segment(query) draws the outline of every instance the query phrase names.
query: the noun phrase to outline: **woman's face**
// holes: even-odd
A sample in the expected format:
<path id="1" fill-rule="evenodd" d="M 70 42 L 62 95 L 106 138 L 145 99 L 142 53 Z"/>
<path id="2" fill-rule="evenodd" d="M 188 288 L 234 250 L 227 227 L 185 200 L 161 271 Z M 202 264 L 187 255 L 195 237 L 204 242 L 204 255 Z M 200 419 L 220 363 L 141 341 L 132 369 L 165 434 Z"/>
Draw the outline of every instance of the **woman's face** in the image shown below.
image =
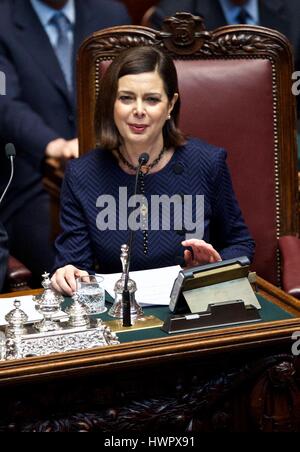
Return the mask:
<path id="1" fill-rule="evenodd" d="M 114 109 L 114 120 L 120 134 L 123 139 L 126 146 L 134 146 L 141 145 L 146 150 L 159 142 L 162 146 L 162 129 L 171 112 L 179 94 L 175 94 L 173 100 L 169 102 L 162 80 L 157 71 L 131 75 L 122 76 L 119 80 L 117 94 Z"/>

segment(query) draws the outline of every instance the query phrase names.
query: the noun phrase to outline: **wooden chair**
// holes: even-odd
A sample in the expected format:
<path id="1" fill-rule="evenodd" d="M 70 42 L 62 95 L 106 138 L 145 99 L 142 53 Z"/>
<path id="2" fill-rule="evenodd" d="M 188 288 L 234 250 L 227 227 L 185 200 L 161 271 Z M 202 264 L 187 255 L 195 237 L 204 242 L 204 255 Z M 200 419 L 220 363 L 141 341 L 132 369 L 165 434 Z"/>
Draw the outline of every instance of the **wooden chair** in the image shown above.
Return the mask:
<path id="1" fill-rule="evenodd" d="M 24 266 L 25 265 L 11 255 L 8 259 L 8 263 L 7 274 L 5 284 L 4 291 L 9 291 L 13 292 L 26 290 L 30 288 L 30 282 L 32 275 L 31 271 Z"/>
<path id="2" fill-rule="evenodd" d="M 227 149 L 229 165 L 236 193 L 246 221 L 256 242 L 256 255 L 253 267 L 260 276 L 277 285 L 283 284 L 284 289 L 300 297 L 300 266 L 292 273 L 284 271 L 285 266 L 289 266 L 290 254 L 286 247 L 300 249 L 298 237 L 298 203 L 297 180 L 296 125 L 295 100 L 291 92 L 291 77 L 293 66 L 291 50 L 287 39 L 276 31 L 254 26 L 226 26 L 213 31 L 206 31 L 202 18 L 179 12 L 175 17 L 166 19 L 161 32 L 146 27 L 128 26 L 107 29 L 94 34 L 85 41 L 81 47 L 78 59 L 78 95 L 80 152 L 84 153 L 96 146 L 94 131 L 94 110 L 101 77 L 110 61 L 125 48 L 143 45 L 156 46 L 169 53 L 175 61 L 178 72 L 182 105 L 180 127 L 185 132 Z M 293 252 L 292 268 L 299 258 Z"/>

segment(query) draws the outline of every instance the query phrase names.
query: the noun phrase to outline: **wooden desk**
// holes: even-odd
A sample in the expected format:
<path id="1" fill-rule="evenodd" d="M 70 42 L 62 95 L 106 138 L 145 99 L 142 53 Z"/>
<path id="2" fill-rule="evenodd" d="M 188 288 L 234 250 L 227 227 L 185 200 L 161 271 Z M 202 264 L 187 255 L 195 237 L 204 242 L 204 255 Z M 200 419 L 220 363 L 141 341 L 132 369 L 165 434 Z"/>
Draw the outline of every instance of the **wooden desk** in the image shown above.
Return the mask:
<path id="1" fill-rule="evenodd" d="M 255 324 L 182 334 L 155 339 L 151 338 L 123 343 L 119 345 L 96 349 L 0 363 L 0 431 L 76 431 L 80 430 L 114 432 L 164 432 L 182 434 L 189 428 L 193 431 L 299 431 L 300 413 L 299 361 L 291 352 L 292 334 L 300 329 L 300 302 L 260 279 L 258 283 L 259 294 L 272 303 L 272 307 L 283 312 L 289 318 Z"/>

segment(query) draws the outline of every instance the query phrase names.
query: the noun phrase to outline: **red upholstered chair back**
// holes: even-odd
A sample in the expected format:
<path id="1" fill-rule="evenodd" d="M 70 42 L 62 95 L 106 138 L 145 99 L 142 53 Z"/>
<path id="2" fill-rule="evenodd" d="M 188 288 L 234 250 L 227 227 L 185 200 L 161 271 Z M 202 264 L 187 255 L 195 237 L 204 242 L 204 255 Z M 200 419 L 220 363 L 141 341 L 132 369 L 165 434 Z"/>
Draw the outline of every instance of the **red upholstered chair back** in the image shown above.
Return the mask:
<path id="1" fill-rule="evenodd" d="M 257 245 L 255 261 L 253 267 L 259 275 L 273 283 L 280 283 L 280 258 L 277 245 L 278 236 L 298 233 L 297 169 L 295 100 L 291 91 L 292 57 L 288 42 L 280 33 L 260 27 L 246 26 L 233 26 L 223 27 L 212 32 L 205 31 L 201 18 L 183 13 L 167 19 L 162 32 L 143 27 L 126 27 L 112 28 L 96 33 L 86 40 L 80 50 L 78 62 L 78 93 L 80 144 L 81 154 L 96 146 L 93 128 L 95 103 L 100 79 L 109 61 L 125 48 L 140 45 L 155 45 L 170 53 L 174 59 L 178 72 L 182 105 L 180 123 L 181 130 L 193 136 L 197 136 L 226 149 L 234 186 L 243 214 Z"/>

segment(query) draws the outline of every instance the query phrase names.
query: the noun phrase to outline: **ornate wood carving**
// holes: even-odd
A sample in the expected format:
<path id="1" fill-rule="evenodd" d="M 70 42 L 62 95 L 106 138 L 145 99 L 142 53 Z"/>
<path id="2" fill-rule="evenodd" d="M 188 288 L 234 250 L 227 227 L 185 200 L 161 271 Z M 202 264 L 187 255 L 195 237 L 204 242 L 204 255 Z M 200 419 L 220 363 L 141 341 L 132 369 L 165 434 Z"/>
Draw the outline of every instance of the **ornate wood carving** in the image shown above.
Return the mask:
<path id="1" fill-rule="evenodd" d="M 299 376 L 296 371 L 294 362 L 289 358 L 278 363 L 263 374 L 254 387 L 251 396 L 251 412 L 256 425 L 260 431 L 269 432 L 274 432 L 299 431 L 300 420 L 299 391 Z"/>
<path id="2" fill-rule="evenodd" d="M 212 34 L 206 31 L 203 18 L 199 16 L 194 16 L 188 13 L 176 13 L 176 16 L 165 19 L 163 25 L 163 31 L 159 36 L 160 39 L 164 40 L 164 45 L 172 52 L 188 55 L 196 52 L 201 49 L 205 42 L 212 39 Z"/>
<path id="3" fill-rule="evenodd" d="M 72 415 L 64 416 L 57 414 L 53 417 L 29 423 L 21 422 L 0 425 L 0 431 L 68 432 L 81 431 L 89 432 L 98 431 L 107 433 L 122 432 L 161 432 L 176 433 L 204 431 L 251 431 L 255 430 L 266 431 L 297 431 L 300 426 L 300 397 L 299 374 L 296 370 L 296 363 L 291 355 L 276 355 L 220 372 L 207 379 L 200 373 L 178 377 L 174 382 L 176 388 L 174 394 L 168 394 L 145 399 L 141 398 L 126 403 L 127 394 L 123 394 L 124 403 L 119 404 L 113 390 L 104 404 L 103 388 L 95 388 L 92 395 L 88 386 L 85 390 L 88 399 L 94 398 L 94 405 L 100 408 L 87 411 L 78 411 L 79 405 L 75 394 L 68 394 L 69 387 L 65 386 L 64 403 L 69 407 L 65 410 L 70 413 L 70 400 L 74 397 L 74 406 L 78 409 Z M 19 401 L 15 405 L 19 419 L 22 408 L 21 418 L 28 416 L 28 408 Z M 46 392 L 43 397 L 49 402 L 51 395 Z"/>
<path id="4" fill-rule="evenodd" d="M 212 57 L 217 56 L 234 56 L 238 54 L 245 56 L 255 55 L 257 57 L 265 54 L 270 57 L 275 57 L 281 49 L 280 45 L 274 42 L 274 40 L 248 32 L 227 34 L 209 42 L 205 42 L 203 48 L 201 51 L 204 55 Z"/>
<path id="5" fill-rule="evenodd" d="M 268 37 L 259 35 L 256 29 L 249 27 L 249 31 L 243 30 L 239 32 L 236 28 L 234 32 L 223 33 L 219 36 L 219 32 L 208 32 L 205 30 L 204 19 L 199 16 L 194 16 L 188 13 L 178 13 L 173 17 L 165 19 L 163 26 L 164 32 L 160 33 L 157 38 L 163 41 L 165 46 L 172 52 L 178 55 L 187 55 L 196 54 L 213 57 L 216 56 L 230 56 L 242 53 L 246 55 L 266 53 L 275 57 L 282 47 L 277 43 Z"/>
<path id="6" fill-rule="evenodd" d="M 266 33 L 259 34 L 258 29 L 250 26 L 239 31 L 237 26 L 232 30 L 226 26 L 227 33 L 223 33 L 223 27 L 215 32 L 210 32 L 206 31 L 203 18 L 199 16 L 194 16 L 188 13 L 176 13 L 176 16 L 165 19 L 162 32 L 156 31 L 145 28 L 135 29 L 128 27 L 122 27 L 105 37 L 105 32 L 100 32 L 87 47 L 87 51 L 92 53 L 96 52 L 98 56 L 105 58 L 105 54 L 101 52 L 110 52 L 114 55 L 125 48 L 146 45 L 164 47 L 176 57 L 192 55 L 212 57 L 218 56 L 251 55 L 260 55 L 265 54 L 269 56 L 275 57 L 282 48 L 280 44 L 280 38 L 276 43 L 273 36 L 269 37 Z"/>
<path id="7" fill-rule="evenodd" d="M 143 46 L 150 46 L 157 45 L 158 41 L 154 39 L 143 36 L 126 34 L 122 35 L 118 34 L 118 35 L 105 38 L 98 38 L 90 45 L 89 50 L 98 52 L 111 52 L 116 53 L 116 51 L 120 51 L 130 47 Z"/>

